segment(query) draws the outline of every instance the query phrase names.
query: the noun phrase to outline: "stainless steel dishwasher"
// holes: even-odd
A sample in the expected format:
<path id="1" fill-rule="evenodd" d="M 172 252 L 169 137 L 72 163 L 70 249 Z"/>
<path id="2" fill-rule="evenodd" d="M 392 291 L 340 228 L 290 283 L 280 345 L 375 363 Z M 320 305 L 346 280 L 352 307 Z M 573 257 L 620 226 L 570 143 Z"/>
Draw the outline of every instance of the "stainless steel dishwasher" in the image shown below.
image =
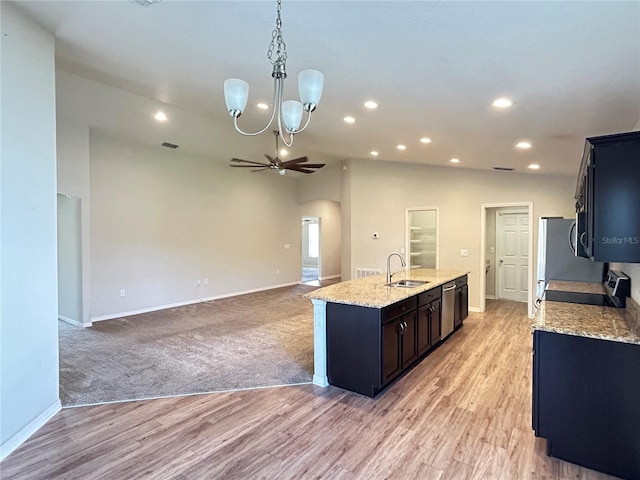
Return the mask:
<path id="1" fill-rule="evenodd" d="M 442 299 L 441 326 L 441 335 L 443 339 L 453 332 L 454 328 L 455 308 L 455 292 L 456 286 L 455 281 L 443 285 Z"/>

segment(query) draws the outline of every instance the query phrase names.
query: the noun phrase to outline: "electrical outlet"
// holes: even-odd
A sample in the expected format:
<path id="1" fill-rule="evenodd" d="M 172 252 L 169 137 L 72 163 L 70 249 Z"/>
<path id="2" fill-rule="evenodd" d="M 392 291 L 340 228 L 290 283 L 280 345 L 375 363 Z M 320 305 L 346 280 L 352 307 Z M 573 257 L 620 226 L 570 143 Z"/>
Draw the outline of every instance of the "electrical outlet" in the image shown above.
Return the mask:
<path id="1" fill-rule="evenodd" d="M 121 289 L 120 291 L 120 295 L 121 297 L 125 297 L 126 296 L 126 292 L 125 289 Z"/>
<path id="2" fill-rule="evenodd" d="M 208 285 L 209 281 L 209 280 L 208 278 L 204 278 L 204 285 Z"/>
<path id="3" fill-rule="evenodd" d="M 400 247 L 400 252 L 401 254 L 405 254 L 405 249 L 403 246 L 401 249 Z"/>

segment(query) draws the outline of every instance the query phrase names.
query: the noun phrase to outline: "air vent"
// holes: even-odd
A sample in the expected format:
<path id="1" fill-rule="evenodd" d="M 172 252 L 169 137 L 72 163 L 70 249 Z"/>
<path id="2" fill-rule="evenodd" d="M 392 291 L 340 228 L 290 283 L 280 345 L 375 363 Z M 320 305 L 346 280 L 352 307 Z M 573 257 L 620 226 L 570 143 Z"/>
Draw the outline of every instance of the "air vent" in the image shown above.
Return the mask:
<path id="1" fill-rule="evenodd" d="M 494 170 L 501 171 L 513 171 L 514 169 L 515 168 L 505 167 L 493 167 Z"/>
<path id="2" fill-rule="evenodd" d="M 178 145 L 167 142 L 163 142 L 161 145 L 161 146 L 173 149 L 177 149 L 179 147 Z"/>

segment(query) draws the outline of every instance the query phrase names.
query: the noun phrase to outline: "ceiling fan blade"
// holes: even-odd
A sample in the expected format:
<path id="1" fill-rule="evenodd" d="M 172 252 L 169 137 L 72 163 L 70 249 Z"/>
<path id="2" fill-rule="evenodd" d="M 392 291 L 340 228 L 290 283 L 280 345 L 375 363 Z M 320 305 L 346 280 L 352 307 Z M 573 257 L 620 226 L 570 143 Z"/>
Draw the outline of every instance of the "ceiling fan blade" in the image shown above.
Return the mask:
<path id="1" fill-rule="evenodd" d="M 231 161 L 239 163 L 244 163 L 256 165 L 265 166 L 269 166 L 269 164 L 267 164 L 260 162 L 250 161 L 241 159 L 233 158 L 232 157 Z"/>
<path id="2" fill-rule="evenodd" d="M 303 163 L 308 161 L 308 159 L 305 155 L 304 157 L 301 157 L 287 161 L 282 163 L 282 165 L 289 165 L 294 164 Z"/>
<path id="3" fill-rule="evenodd" d="M 259 166 L 260 165 L 229 165 L 230 167 L 239 168 L 255 168 Z M 269 168 L 269 167 L 265 165 L 264 168 Z"/>
<path id="4" fill-rule="evenodd" d="M 288 167 L 284 167 L 288 170 L 304 173 L 313 173 L 316 171 L 314 170 L 310 170 L 305 168 L 294 166 L 290 166 Z"/>
<path id="5" fill-rule="evenodd" d="M 302 164 L 304 165 L 299 165 L 300 167 L 305 168 L 321 168 L 325 166 L 325 164 Z"/>
<path id="6" fill-rule="evenodd" d="M 271 167 L 270 166 L 266 166 L 264 167 L 252 170 L 252 172 L 255 172 L 267 170 L 271 169 Z"/>
<path id="7" fill-rule="evenodd" d="M 278 158 L 276 157 L 274 158 L 268 155 L 269 154 L 264 154 L 265 156 L 272 164 L 277 163 Z"/>

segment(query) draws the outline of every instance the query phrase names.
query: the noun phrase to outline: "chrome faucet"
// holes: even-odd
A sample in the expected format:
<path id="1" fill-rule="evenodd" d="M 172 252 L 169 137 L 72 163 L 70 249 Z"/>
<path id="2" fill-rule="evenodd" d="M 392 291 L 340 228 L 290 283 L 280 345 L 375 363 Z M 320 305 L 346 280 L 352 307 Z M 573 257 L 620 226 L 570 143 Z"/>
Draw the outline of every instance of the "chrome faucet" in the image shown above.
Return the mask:
<path id="1" fill-rule="evenodd" d="M 387 262 L 386 282 L 391 284 L 391 280 L 392 274 L 390 270 L 390 263 L 391 259 L 394 255 L 399 257 L 401 262 L 402 267 L 406 267 L 406 263 L 402 255 L 396 252 L 394 252 L 388 256 L 387 261 Z"/>

